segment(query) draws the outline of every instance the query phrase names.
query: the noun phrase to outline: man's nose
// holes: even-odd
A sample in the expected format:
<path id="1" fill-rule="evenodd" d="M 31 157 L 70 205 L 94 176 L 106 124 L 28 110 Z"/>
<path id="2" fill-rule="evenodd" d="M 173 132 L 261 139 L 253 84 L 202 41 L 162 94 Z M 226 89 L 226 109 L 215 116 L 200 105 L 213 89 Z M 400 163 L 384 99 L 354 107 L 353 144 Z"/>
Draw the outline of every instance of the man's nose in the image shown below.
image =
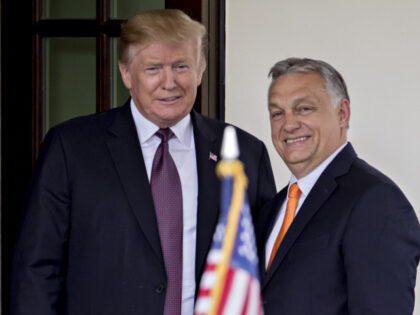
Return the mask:
<path id="1" fill-rule="evenodd" d="M 176 86 L 176 78 L 173 69 L 164 69 L 162 73 L 162 85 L 163 89 L 169 90 L 175 88 Z"/>
<path id="2" fill-rule="evenodd" d="M 286 112 L 284 115 L 284 127 L 285 131 L 290 132 L 292 132 L 300 127 L 300 122 L 298 117 L 292 112 Z"/>

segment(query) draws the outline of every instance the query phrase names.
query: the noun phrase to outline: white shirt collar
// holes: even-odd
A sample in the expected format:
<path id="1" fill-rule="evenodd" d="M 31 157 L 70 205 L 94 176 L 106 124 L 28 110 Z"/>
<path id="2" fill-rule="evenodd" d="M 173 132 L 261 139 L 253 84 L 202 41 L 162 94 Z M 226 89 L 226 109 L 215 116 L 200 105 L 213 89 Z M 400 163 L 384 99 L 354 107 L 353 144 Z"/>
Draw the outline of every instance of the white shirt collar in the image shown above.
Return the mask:
<path id="1" fill-rule="evenodd" d="M 142 145 L 149 141 L 153 136 L 158 137 L 154 135 L 160 128 L 155 124 L 143 116 L 139 111 L 134 103 L 132 98 L 130 104 L 132 114 L 135 122 L 136 128 L 138 132 L 140 144 Z M 193 140 L 193 128 L 190 115 L 186 115 L 184 118 L 175 125 L 170 128 L 181 145 L 190 148 L 194 145 Z"/>
<path id="2" fill-rule="evenodd" d="M 346 146 L 348 142 L 347 142 L 341 146 L 332 154 L 319 165 L 315 169 L 305 176 L 298 180 L 292 173 L 289 183 L 289 186 L 294 183 L 297 182 L 300 189 L 304 198 L 308 195 L 318 179 L 323 172 L 342 149 Z"/>

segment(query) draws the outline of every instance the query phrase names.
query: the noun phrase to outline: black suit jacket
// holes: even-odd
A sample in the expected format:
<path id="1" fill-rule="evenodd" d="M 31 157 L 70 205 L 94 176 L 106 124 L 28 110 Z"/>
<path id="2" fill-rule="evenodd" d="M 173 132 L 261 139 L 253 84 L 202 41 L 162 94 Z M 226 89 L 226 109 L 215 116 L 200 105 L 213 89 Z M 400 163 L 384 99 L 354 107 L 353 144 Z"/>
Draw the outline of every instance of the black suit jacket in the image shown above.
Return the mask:
<path id="1" fill-rule="evenodd" d="M 285 315 L 403 315 L 412 314 L 414 303 L 414 290 L 417 268 L 420 252 L 420 235 L 419 224 L 413 209 L 398 187 L 387 177 L 357 157 L 349 143 L 336 157 L 321 175 L 304 202 L 285 237 L 268 272 L 261 270 L 263 302 L 266 315 L 278 314 Z M 257 229 L 261 262 L 265 261 L 265 243 L 270 233 L 281 205 L 286 197 L 287 186 L 262 210 Z"/>
<path id="2" fill-rule="evenodd" d="M 46 137 L 38 161 L 26 208 L 13 264 L 11 306 L 13 315 L 41 315 L 64 314 L 72 315 L 161 314 L 163 309 L 166 279 L 151 191 L 134 122 L 128 103 L 123 107 L 103 113 L 75 119 L 53 128 Z M 204 268 L 206 256 L 210 246 L 219 211 L 219 181 L 215 174 L 216 161 L 209 159 L 209 153 L 219 154 L 225 123 L 209 119 L 192 111 L 191 116 L 193 125 L 196 149 L 198 180 L 198 199 L 196 261 L 196 286 Z M 249 178 L 248 197 L 254 213 L 276 193 L 270 164 L 266 149 L 261 141 L 237 128 L 238 139 L 245 170 Z"/>

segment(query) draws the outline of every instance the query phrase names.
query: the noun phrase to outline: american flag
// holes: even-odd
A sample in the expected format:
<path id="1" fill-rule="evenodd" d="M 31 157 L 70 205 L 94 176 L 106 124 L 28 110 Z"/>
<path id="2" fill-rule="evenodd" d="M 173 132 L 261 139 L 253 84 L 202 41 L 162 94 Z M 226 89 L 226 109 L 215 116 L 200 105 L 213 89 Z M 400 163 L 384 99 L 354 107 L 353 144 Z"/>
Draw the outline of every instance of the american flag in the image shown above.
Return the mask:
<path id="1" fill-rule="evenodd" d="M 255 242 L 255 238 L 249 205 L 245 194 L 247 180 L 243 171 L 242 163 L 237 160 L 233 162 L 226 162 L 222 160 L 218 165 L 218 174 L 222 177 L 221 194 L 221 212 L 218 224 L 214 233 L 212 246 L 207 258 L 207 264 L 200 284 L 198 296 L 195 308 L 195 315 L 223 314 L 230 315 L 263 315 L 260 286 L 258 274 L 258 259 Z"/>
<path id="2" fill-rule="evenodd" d="M 209 152 L 209 159 L 215 161 L 213 162 L 217 162 L 217 158 L 218 159 L 216 154 L 215 154 L 211 152 Z"/>

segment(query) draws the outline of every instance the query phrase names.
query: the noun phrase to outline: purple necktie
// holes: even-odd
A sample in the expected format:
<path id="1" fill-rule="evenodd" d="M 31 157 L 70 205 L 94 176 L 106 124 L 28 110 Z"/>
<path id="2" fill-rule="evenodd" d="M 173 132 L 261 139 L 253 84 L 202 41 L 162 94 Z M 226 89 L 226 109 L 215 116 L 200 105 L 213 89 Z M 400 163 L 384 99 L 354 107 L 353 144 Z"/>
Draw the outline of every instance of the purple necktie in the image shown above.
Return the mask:
<path id="1" fill-rule="evenodd" d="M 173 135 L 172 131 L 168 128 L 164 129 L 159 129 L 156 133 L 162 140 L 156 151 L 153 161 L 151 177 L 151 186 L 163 255 L 167 277 L 167 285 L 163 315 L 176 315 L 181 314 L 182 286 L 182 249 L 183 227 L 182 192 L 179 175 L 175 164 L 169 152 L 168 145 L 168 141 Z"/>

